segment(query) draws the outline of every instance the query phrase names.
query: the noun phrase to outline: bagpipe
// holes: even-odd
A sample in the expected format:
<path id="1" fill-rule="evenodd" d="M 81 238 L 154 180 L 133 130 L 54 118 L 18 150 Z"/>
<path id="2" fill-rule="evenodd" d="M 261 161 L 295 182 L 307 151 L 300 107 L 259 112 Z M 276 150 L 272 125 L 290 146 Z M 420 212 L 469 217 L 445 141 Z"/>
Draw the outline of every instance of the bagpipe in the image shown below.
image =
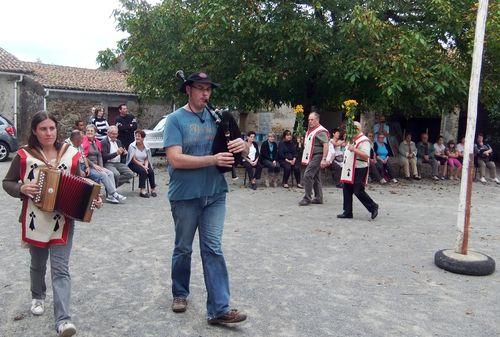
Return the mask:
<path id="1" fill-rule="evenodd" d="M 222 152 L 229 152 L 227 144 L 230 141 L 241 137 L 241 133 L 237 123 L 229 109 L 216 109 L 207 101 L 205 108 L 213 119 L 217 127 L 216 135 L 213 141 L 212 149 L 212 153 L 215 154 Z M 241 153 L 234 154 L 235 162 L 232 167 L 225 167 L 217 166 L 218 170 L 222 173 L 231 171 L 233 179 L 237 178 L 235 167 L 238 163 L 242 161 L 242 157 Z M 183 70 L 178 70 L 175 75 L 178 79 L 182 80 L 184 85 L 187 82 Z"/>

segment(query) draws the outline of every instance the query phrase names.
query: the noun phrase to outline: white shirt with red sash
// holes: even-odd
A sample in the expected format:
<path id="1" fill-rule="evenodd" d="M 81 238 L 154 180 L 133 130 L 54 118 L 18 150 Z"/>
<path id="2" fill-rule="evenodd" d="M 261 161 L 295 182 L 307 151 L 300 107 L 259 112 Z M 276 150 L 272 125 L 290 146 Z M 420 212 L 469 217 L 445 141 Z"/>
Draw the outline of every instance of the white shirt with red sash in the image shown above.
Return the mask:
<path id="1" fill-rule="evenodd" d="M 368 161 L 362 159 L 355 153 L 346 148 L 344 155 L 344 163 L 342 168 L 341 179 L 341 183 L 354 184 L 355 180 L 355 168 L 369 168 Z M 355 149 L 356 148 L 364 152 L 369 156 L 370 154 L 370 141 L 362 132 L 353 139 Z M 368 169 L 365 177 L 362 179 L 365 186 L 368 180 Z"/>
<path id="2" fill-rule="evenodd" d="M 311 161 L 313 157 L 314 145 L 316 137 L 319 133 L 324 132 L 327 134 L 327 140 L 329 137 L 329 133 L 327 129 L 320 125 L 317 126 L 317 127 L 311 130 L 308 130 L 305 136 L 304 145 L 304 149 L 302 157 L 302 164 L 304 165 L 308 165 L 310 161 Z"/>

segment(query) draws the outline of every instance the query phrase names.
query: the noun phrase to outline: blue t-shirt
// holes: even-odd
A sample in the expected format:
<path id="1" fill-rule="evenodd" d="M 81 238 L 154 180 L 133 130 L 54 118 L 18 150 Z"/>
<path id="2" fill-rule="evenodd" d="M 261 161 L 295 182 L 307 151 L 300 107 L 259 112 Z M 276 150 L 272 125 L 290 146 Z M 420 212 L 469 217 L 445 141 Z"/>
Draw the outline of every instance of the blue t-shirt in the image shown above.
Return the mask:
<path id="1" fill-rule="evenodd" d="M 388 150 L 385 143 L 381 143 L 377 141 L 377 156 L 378 156 L 383 160 L 385 160 L 387 158 L 388 154 Z"/>
<path id="2" fill-rule="evenodd" d="M 205 110 L 197 116 L 193 112 L 180 108 L 172 113 L 167 119 L 164 131 L 164 147 L 181 146 L 183 154 L 195 156 L 204 156 L 212 154 L 212 146 L 217 128 L 215 122 L 209 112 Z M 174 169 L 168 164 L 168 170 L 170 175 L 169 190 L 168 194 L 169 200 L 186 200 L 203 197 L 212 196 L 216 194 L 229 191 L 224 175 L 220 173 L 216 166 L 212 166 L 194 169 Z"/>

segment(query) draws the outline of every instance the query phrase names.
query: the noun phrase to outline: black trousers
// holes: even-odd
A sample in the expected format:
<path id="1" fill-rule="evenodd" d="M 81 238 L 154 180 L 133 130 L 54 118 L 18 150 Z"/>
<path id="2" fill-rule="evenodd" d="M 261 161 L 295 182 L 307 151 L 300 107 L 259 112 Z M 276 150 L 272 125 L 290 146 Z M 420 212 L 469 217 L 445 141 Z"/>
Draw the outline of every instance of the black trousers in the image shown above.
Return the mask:
<path id="1" fill-rule="evenodd" d="M 355 179 L 354 184 L 343 183 L 343 207 L 344 213 L 351 214 L 353 213 L 352 207 L 353 199 L 353 193 L 365 207 L 370 212 L 374 211 L 378 206 L 365 191 L 364 184 L 368 168 L 355 168 Z"/>
<path id="2" fill-rule="evenodd" d="M 146 179 L 149 179 L 149 183 L 151 188 L 153 189 L 156 187 L 155 180 L 154 172 L 150 163 L 147 172 L 140 166 L 136 164 L 131 161 L 128 166 L 131 170 L 139 175 L 139 188 L 145 188 L 146 186 Z"/>
<path id="3" fill-rule="evenodd" d="M 301 172 L 301 162 L 297 158 L 293 166 L 288 162 L 286 160 L 282 160 L 280 161 L 280 165 L 283 169 L 283 178 L 282 183 L 284 184 L 288 184 L 288 180 L 291 174 L 292 170 L 294 174 L 297 184 L 300 184 Z"/>
<path id="4" fill-rule="evenodd" d="M 276 166 L 273 166 L 273 162 L 269 160 L 265 159 L 260 159 L 259 162 L 258 167 L 256 171 L 256 176 L 257 176 L 260 178 L 263 167 L 266 167 L 268 170 L 268 174 L 270 175 L 273 173 L 277 174 L 278 172 L 279 174 L 280 170 L 279 164 L 280 163 L 276 162 Z"/>
<path id="5" fill-rule="evenodd" d="M 254 178 L 256 179 L 260 179 L 262 170 L 262 167 L 261 167 L 259 162 L 257 162 L 256 166 L 253 166 L 246 160 L 241 163 L 244 167 L 247 173 L 250 183 Z"/>

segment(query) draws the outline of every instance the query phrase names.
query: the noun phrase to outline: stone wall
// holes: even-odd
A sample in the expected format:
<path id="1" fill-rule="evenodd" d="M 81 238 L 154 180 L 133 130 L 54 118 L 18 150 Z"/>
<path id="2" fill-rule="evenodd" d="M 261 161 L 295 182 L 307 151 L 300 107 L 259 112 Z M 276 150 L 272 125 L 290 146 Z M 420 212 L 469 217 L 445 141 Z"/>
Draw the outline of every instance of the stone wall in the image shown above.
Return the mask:
<path id="1" fill-rule="evenodd" d="M 18 122 L 18 138 L 20 144 L 26 144 L 30 131 L 30 127 L 31 117 L 37 112 L 43 109 L 43 100 L 44 94 L 43 87 L 36 82 L 26 77 L 24 77 L 22 85 L 21 84 L 19 93 Z"/>
<path id="2" fill-rule="evenodd" d="M 444 137 L 445 141 L 454 140 L 459 143 L 458 137 L 458 133 L 460 117 L 460 109 L 457 105 L 452 112 L 443 114 L 441 120 L 441 135 Z"/>
<path id="3" fill-rule="evenodd" d="M 0 75 L 0 113 L 9 119 L 13 121 L 14 107 L 14 82 L 16 78 L 12 76 L 8 75 Z"/>
<path id="4" fill-rule="evenodd" d="M 239 117 L 240 127 L 242 132 L 254 131 L 258 134 L 264 135 L 269 132 L 273 132 L 280 135 L 285 129 L 292 130 L 295 122 L 295 114 L 293 110 L 290 106 L 282 105 L 282 106 L 259 110 L 258 112 L 244 113 L 239 113 L 234 117 Z"/>
<path id="5" fill-rule="evenodd" d="M 172 112 L 172 105 L 164 101 L 157 100 L 153 101 L 142 101 L 141 99 L 140 103 L 139 112 L 137 116 L 140 128 L 144 129 L 152 127 L 152 124 L 157 121 L 163 116 L 168 114 Z"/>

